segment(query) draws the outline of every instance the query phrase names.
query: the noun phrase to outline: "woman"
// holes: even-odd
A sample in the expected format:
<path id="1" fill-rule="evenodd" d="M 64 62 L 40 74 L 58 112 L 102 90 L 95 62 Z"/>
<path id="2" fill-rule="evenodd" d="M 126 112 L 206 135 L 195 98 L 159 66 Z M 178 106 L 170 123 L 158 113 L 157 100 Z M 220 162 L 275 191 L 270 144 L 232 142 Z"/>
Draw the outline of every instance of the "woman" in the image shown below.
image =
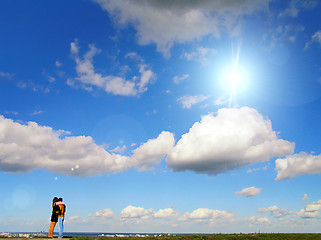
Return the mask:
<path id="1" fill-rule="evenodd" d="M 53 233 L 55 226 L 58 221 L 58 214 L 60 211 L 59 206 L 55 204 L 58 202 L 58 198 L 56 197 L 53 198 L 52 209 L 51 222 L 48 233 L 48 238 L 53 238 Z"/>

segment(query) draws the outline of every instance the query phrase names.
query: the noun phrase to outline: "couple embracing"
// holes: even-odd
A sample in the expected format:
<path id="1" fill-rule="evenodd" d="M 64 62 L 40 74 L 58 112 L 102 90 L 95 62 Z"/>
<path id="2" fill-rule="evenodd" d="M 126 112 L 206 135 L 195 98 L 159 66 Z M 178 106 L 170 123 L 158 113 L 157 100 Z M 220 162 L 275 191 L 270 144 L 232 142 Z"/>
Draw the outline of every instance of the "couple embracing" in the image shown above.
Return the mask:
<path id="1" fill-rule="evenodd" d="M 53 199 L 52 208 L 51 222 L 50 227 L 48 233 L 48 238 L 53 238 L 53 232 L 57 222 L 59 222 L 59 231 L 58 238 L 62 238 L 63 236 L 63 224 L 65 215 L 66 207 L 64 203 L 62 198 L 58 198 L 56 197 Z"/>

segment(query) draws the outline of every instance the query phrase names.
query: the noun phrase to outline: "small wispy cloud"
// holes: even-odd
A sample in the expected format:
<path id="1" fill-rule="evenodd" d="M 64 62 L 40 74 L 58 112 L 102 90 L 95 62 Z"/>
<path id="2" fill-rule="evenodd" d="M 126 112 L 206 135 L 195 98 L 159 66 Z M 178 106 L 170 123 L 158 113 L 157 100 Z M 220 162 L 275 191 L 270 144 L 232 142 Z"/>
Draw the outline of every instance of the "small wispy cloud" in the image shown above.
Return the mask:
<path id="1" fill-rule="evenodd" d="M 183 108 L 189 109 L 194 105 L 202 102 L 209 98 L 209 96 L 199 95 L 196 95 L 192 96 L 184 96 L 177 99 L 177 103 L 178 101 L 181 105 L 182 103 Z"/>
<path id="2" fill-rule="evenodd" d="M 188 53 L 186 52 L 183 53 L 182 58 L 184 58 L 190 61 L 192 60 L 195 61 L 200 62 L 203 66 L 207 66 L 209 63 L 209 58 L 218 53 L 219 52 L 215 49 L 211 48 L 200 47 L 196 49 L 196 51 Z"/>
<path id="3" fill-rule="evenodd" d="M 51 88 L 47 86 L 43 85 L 40 85 L 33 82 L 27 82 L 19 81 L 19 83 L 18 81 L 16 85 L 18 88 L 25 89 L 30 89 L 35 92 L 38 92 L 46 94 L 50 92 L 51 90 Z"/>
<path id="4" fill-rule="evenodd" d="M 127 148 L 126 145 L 121 146 L 123 147 L 118 146 L 115 148 L 111 150 L 110 151 L 110 152 L 117 153 L 121 153 L 125 152 Z"/>
<path id="5" fill-rule="evenodd" d="M 6 114 L 18 115 L 18 112 L 14 111 L 5 111 L 5 115 Z"/>
<path id="6" fill-rule="evenodd" d="M 36 110 L 29 115 L 33 115 L 32 116 L 38 115 L 44 112 L 45 111 L 40 110 Z"/>
<path id="7" fill-rule="evenodd" d="M 263 166 L 265 167 L 257 168 L 252 168 L 251 170 L 251 168 L 246 172 L 249 173 L 260 171 L 266 171 L 267 170 L 267 166 Z"/>
<path id="8" fill-rule="evenodd" d="M 179 83 L 184 81 L 185 80 L 189 77 L 189 74 L 185 74 L 181 76 L 176 76 L 173 78 L 173 82 L 176 84 L 180 84 Z"/>
<path id="9" fill-rule="evenodd" d="M 13 74 L 9 73 L 3 72 L 0 71 L 0 79 L 1 77 L 8 78 L 9 79 L 13 77 Z"/>
<path id="10" fill-rule="evenodd" d="M 313 42 L 314 43 L 319 43 L 321 47 L 321 30 L 320 30 L 316 32 L 315 32 L 313 36 L 312 35 L 311 40 L 306 43 L 304 50 L 307 50 Z"/>
<path id="11" fill-rule="evenodd" d="M 306 200 L 308 197 L 309 196 L 305 193 L 302 199 L 302 200 Z"/>
<path id="12" fill-rule="evenodd" d="M 235 192 L 235 194 L 247 197 L 251 197 L 255 196 L 261 192 L 262 188 L 257 188 L 253 186 L 252 187 L 246 188 L 238 192 Z"/>
<path id="13" fill-rule="evenodd" d="M 60 61 L 56 60 L 55 64 L 57 68 L 58 66 L 58 68 L 61 67 L 63 65 Z"/>
<path id="14" fill-rule="evenodd" d="M 20 89 L 24 89 L 27 88 L 27 84 L 24 82 L 20 81 L 17 83 L 17 87 L 22 88 Z"/>
<path id="15" fill-rule="evenodd" d="M 221 96 L 214 101 L 214 105 L 217 106 L 228 105 L 229 100 L 228 98 L 224 96 Z"/>

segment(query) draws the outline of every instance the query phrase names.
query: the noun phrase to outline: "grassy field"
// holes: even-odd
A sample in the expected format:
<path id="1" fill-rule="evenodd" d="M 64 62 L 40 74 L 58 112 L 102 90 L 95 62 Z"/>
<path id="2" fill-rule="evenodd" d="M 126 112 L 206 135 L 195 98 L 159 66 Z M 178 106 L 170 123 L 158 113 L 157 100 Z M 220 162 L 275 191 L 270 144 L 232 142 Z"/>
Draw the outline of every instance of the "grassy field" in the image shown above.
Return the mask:
<path id="1" fill-rule="evenodd" d="M 153 237 L 151 236 L 142 238 L 140 237 L 123 237 L 118 239 L 125 240 L 182 240 L 317 240 L 321 239 L 321 234 L 212 234 L 210 235 L 184 235 Z M 109 237 L 84 237 L 78 236 L 80 237 L 72 237 L 71 240 L 107 240 L 116 239 Z"/>

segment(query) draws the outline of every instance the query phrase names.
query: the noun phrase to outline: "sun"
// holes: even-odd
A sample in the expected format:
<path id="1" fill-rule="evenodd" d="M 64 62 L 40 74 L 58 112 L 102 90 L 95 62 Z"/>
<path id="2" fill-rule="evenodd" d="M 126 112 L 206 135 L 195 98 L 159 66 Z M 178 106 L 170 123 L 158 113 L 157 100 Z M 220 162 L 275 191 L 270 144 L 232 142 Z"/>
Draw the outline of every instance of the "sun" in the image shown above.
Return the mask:
<path id="1" fill-rule="evenodd" d="M 222 89 L 226 95 L 228 99 L 228 106 L 231 107 L 237 106 L 237 97 L 242 95 L 247 88 L 248 88 L 248 84 L 249 78 L 248 72 L 244 66 L 240 64 L 235 64 L 231 65 L 227 65 L 223 67 L 220 75 L 220 78 Z"/>
<path id="2" fill-rule="evenodd" d="M 247 73 L 243 67 L 239 66 L 236 67 L 234 66 L 231 67 L 225 67 L 222 72 L 221 75 L 221 82 L 223 86 L 224 89 L 229 92 L 231 91 L 235 92 L 235 91 L 239 92 L 240 91 L 244 88 L 247 83 Z"/>
<path id="3" fill-rule="evenodd" d="M 243 77 L 241 72 L 236 70 L 237 69 L 233 69 L 232 71 L 228 73 L 226 78 L 227 82 L 231 89 L 235 90 L 242 85 Z"/>

